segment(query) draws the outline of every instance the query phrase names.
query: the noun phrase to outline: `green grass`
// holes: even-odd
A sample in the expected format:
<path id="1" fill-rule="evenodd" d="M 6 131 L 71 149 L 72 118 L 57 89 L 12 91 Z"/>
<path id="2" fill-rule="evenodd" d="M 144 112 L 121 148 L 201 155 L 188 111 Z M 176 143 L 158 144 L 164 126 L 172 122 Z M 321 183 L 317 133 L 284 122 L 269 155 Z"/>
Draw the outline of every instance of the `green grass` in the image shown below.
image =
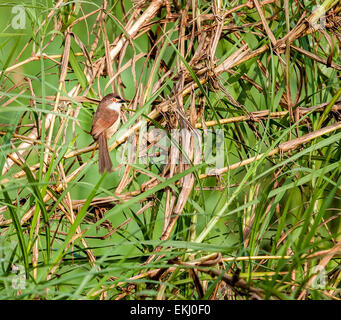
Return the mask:
<path id="1" fill-rule="evenodd" d="M 0 169 L 2 173 L 0 196 L 0 299 L 190 299 L 284 299 L 340 299 L 341 183 L 341 99 L 340 75 L 341 67 L 341 8 L 339 2 L 328 0 L 321 4 L 325 11 L 314 11 L 315 1 L 306 1 L 299 7 L 292 3 L 286 12 L 284 0 L 261 5 L 261 12 L 244 1 L 216 1 L 216 7 L 210 1 L 170 2 L 170 7 L 162 6 L 140 25 L 138 18 L 159 4 L 158 0 L 146 2 L 139 10 L 129 1 L 110 1 L 104 10 L 101 1 L 73 1 L 57 6 L 53 0 L 35 1 L 23 2 L 26 18 L 25 29 L 13 29 L 13 1 L 1 4 L 0 19 Z M 114 171 L 101 176 L 98 172 L 98 152 L 89 131 L 98 100 L 114 90 L 129 101 L 119 130 L 110 141 Z M 188 137 L 196 131 L 205 143 L 211 141 L 211 153 L 196 155 L 198 142 Z M 325 21 L 324 29 L 310 30 L 306 21 Z M 178 151 L 180 162 L 174 164 L 162 152 Z M 173 130 L 182 130 L 183 136 L 178 140 Z M 269 29 L 276 40 L 276 46 L 270 41 Z M 145 135 L 154 128 L 156 135 Z M 215 166 L 221 159 L 223 168 Z M 123 37 L 130 38 L 122 45 Z M 106 63 L 111 54 L 110 67 Z"/>

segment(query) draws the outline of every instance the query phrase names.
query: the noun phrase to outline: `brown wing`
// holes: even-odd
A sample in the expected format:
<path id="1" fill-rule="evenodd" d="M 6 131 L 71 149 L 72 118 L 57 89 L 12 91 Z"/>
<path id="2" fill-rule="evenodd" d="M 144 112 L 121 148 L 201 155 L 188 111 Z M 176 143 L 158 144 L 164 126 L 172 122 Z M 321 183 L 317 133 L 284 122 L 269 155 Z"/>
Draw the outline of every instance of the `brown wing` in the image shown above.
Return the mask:
<path id="1" fill-rule="evenodd" d="M 105 117 L 104 118 L 101 112 L 96 112 L 93 120 L 91 134 L 95 140 L 97 140 L 99 136 L 99 135 L 109 128 L 115 123 L 118 118 L 119 114 L 117 112 L 113 111 L 106 110 L 106 112 Z"/>

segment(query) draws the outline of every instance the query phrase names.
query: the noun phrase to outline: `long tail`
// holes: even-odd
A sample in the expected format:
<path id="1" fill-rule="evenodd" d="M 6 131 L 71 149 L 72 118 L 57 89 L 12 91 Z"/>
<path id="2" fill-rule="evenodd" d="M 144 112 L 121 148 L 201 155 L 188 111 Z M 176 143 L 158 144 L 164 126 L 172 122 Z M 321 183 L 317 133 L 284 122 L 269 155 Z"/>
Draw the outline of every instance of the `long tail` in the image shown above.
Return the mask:
<path id="1" fill-rule="evenodd" d="M 108 151 L 107 140 L 107 139 L 104 133 L 103 133 L 101 134 L 100 134 L 98 139 L 99 149 L 99 171 L 101 175 L 104 171 L 106 171 L 111 172 L 112 166 L 112 162 Z"/>

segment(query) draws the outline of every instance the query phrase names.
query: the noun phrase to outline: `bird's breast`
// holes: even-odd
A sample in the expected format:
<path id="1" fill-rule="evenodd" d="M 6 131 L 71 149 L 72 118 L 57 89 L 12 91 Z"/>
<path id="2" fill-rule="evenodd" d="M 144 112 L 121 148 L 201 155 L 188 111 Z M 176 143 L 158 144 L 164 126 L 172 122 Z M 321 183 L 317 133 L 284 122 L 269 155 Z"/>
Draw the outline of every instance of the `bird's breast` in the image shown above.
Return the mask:
<path id="1" fill-rule="evenodd" d="M 116 121 L 107 129 L 106 130 L 106 135 L 108 139 L 111 138 L 111 137 L 117 130 L 120 123 L 120 115 L 119 115 Z"/>

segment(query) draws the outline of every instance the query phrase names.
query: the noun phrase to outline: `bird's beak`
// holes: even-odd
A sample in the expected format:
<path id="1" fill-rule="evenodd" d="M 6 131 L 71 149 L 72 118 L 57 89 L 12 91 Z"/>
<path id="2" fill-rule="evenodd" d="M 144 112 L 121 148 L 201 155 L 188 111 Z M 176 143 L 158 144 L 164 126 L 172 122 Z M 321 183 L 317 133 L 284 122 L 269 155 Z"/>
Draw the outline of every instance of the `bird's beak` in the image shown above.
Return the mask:
<path id="1" fill-rule="evenodd" d="M 122 103 L 127 103 L 127 101 L 121 98 L 117 100 L 119 101 L 117 102 Z"/>

